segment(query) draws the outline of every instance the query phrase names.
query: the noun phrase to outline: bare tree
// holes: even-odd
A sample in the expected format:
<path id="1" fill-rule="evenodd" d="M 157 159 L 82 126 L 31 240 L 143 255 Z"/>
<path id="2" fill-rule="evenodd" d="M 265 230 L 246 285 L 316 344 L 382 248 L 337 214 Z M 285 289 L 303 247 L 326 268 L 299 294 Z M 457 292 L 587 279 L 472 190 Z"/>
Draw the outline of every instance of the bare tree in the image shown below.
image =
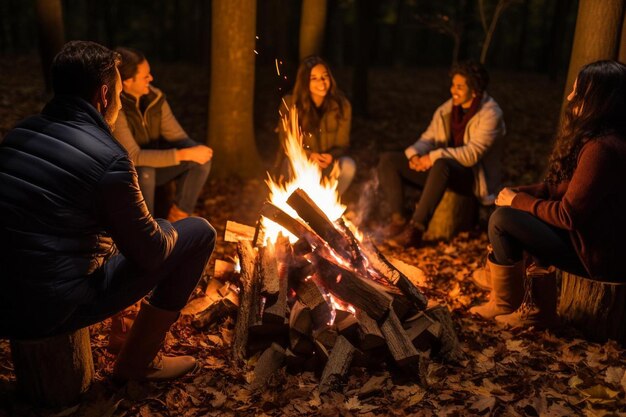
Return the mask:
<path id="1" fill-rule="evenodd" d="M 213 172 L 219 177 L 234 176 L 249 178 L 260 174 L 261 162 L 255 143 L 253 124 L 253 96 L 255 77 L 256 0 L 212 0 L 211 87 L 209 105 L 209 118 L 208 143 L 214 150 Z"/>
<path id="2" fill-rule="evenodd" d="M 617 59 L 620 48 L 620 39 L 622 35 L 622 24 L 624 17 L 625 4 L 624 0 L 580 0 L 576 24 L 574 39 L 563 100 L 563 108 L 565 105 L 567 96 L 581 67 L 596 60 L 607 59 Z"/>
<path id="3" fill-rule="evenodd" d="M 302 5 L 299 44 L 299 54 L 300 60 L 310 55 L 318 55 L 321 53 L 324 36 L 326 22 L 327 8 L 327 0 L 303 0 Z"/>
<path id="4" fill-rule="evenodd" d="M 61 0 L 36 0 L 36 8 L 39 38 L 39 49 L 43 74 L 47 92 L 51 91 L 51 79 L 50 68 L 54 57 L 60 50 L 65 42 L 62 7 Z"/>
<path id="5" fill-rule="evenodd" d="M 478 0 L 480 19 L 485 35 L 481 51 L 480 62 L 484 64 L 486 60 L 488 51 L 499 19 L 504 11 L 510 6 L 521 1 L 522 0 L 499 0 L 488 23 L 484 0 Z"/>

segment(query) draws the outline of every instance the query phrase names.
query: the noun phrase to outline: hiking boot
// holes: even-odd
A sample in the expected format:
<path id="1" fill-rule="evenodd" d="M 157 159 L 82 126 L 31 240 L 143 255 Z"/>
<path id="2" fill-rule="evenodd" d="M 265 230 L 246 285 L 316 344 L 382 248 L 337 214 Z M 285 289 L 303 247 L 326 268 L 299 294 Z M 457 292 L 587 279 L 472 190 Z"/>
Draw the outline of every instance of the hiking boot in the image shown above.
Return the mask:
<path id="1" fill-rule="evenodd" d="M 490 265 L 492 265 L 494 261 L 493 258 L 493 253 L 491 249 L 490 250 L 491 245 L 489 245 L 488 252 L 484 265 L 480 268 L 476 270 L 472 273 L 471 280 L 480 288 L 484 290 L 490 290 L 492 289 L 490 269 Z"/>
<path id="2" fill-rule="evenodd" d="M 108 338 L 107 350 L 112 354 L 118 354 L 122 347 L 137 315 L 141 304 L 138 302 L 128 307 L 124 310 L 111 317 L 111 325 Z"/>
<path id="3" fill-rule="evenodd" d="M 558 320 L 556 309 L 557 300 L 556 271 L 554 267 L 545 268 L 533 264 L 526 270 L 525 291 L 524 298 L 521 306 L 513 313 L 496 317 L 496 321 L 514 328 L 523 327 L 534 327 L 540 329 L 550 328 L 557 324 Z"/>

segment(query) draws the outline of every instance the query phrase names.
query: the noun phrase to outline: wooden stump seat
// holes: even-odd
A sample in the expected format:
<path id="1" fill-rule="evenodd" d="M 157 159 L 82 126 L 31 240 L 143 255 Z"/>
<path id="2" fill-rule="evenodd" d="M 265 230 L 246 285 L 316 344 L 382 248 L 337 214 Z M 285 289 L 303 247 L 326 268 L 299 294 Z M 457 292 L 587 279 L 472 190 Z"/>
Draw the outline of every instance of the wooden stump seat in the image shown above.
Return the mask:
<path id="1" fill-rule="evenodd" d="M 12 358 L 17 382 L 17 393 L 27 402 L 41 406 L 52 407 L 71 405 L 77 403 L 81 394 L 85 393 L 89 387 L 94 377 L 94 368 L 88 328 L 83 328 L 74 332 L 35 340 L 10 340 Z"/>
<path id="2" fill-rule="evenodd" d="M 568 273 L 563 270 L 559 307 L 559 314 L 564 324 L 568 324 L 582 332 L 591 341 L 604 342 L 611 338 L 626 347 L 626 283 L 615 283 L 598 281 Z"/>
<path id="3" fill-rule="evenodd" d="M 474 196 L 470 196 L 462 195 L 450 190 L 446 190 L 442 199 L 436 209 L 425 233 L 424 238 L 427 240 L 449 240 L 459 232 L 463 230 L 468 230 L 475 226 L 477 220 L 478 206 L 478 202 Z"/>

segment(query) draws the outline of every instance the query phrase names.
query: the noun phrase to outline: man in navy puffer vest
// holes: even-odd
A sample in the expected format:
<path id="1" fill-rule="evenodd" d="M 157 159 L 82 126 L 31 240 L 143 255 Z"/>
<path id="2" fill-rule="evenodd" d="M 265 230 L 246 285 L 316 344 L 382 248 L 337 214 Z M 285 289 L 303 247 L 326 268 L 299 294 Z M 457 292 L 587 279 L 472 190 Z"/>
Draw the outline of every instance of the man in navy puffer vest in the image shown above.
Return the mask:
<path id="1" fill-rule="evenodd" d="M 159 380 L 176 378 L 194 369 L 197 361 L 190 357 L 166 357 L 158 354 L 166 333 L 178 317 L 198 281 L 215 245 L 215 231 L 206 220 L 193 216 L 175 223 L 161 219 L 155 220 L 148 212 L 138 185 L 136 171 L 125 150 L 110 134 L 120 109 L 121 79 L 118 71 L 119 55 L 94 42 L 73 41 L 66 44 L 54 60 L 52 67 L 54 98 L 46 105 L 41 114 L 26 119 L 9 132 L 0 144 L 0 337 L 19 338 L 37 338 L 68 332 L 104 320 L 150 294 L 141 303 L 141 308 L 116 361 L 113 374 L 116 379 Z"/>

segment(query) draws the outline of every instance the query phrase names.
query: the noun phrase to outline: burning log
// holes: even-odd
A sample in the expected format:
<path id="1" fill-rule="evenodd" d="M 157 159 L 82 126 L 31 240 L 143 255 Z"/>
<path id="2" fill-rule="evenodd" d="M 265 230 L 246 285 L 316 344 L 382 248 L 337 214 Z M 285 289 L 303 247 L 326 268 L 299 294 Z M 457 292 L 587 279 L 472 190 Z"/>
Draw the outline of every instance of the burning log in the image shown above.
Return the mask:
<path id="1" fill-rule="evenodd" d="M 425 295 L 401 272 L 392 265 L 371 241 L 367 240 L 361 245 L 361 247 L 372 267 L 390 283 L 398 287 L 403 294 L 413 302 L 418 309 L 422 310 L 427 307 L 428 301 Z"/>
<path id="2" fill-rule="evenodd" d="M 354 261 L 355 255 L 350 250 L 350 245 L 346 238 L 337 230 L 335 226 L 326 215 L 303 190 L 299 189 L 291 194 L 287 202 L 310 227 L 314 231 L 332 248 L 341 256 L 347 260 Z"/>
<path id="3" fill-rule="evenodd" d="M 258 287 L 258 277 L 255 266 L 256 252 L 249 241 L 240 241 L 237 246 L 237 251 L 239 256 L 241 268 L 240 281 L 241 285 L 240 302 L 234 333 L 233 342 L 233 358 L 240 360 L 245 359 L 246 347 L 248 340 L 248 333 L 249 326 L 254 314 L 253 306 L 255 303 L 255 298 L 259 298 L 257 293 Z"/>
<path id="4" fill-rule="evenodd" d="M 323 371 L 320 383 L 320 392 L 326 392 L 332 389 L 346 374 L 351 364 L 356 349 L 345 337 L 339 336 L 335 345 L 331 352 L 325 367 Z"/>
<path id="5" fill-rule="evenodd" d="M 390 309 L 393 298 L 385 292 L 380 290 L 371 280 L 357 276 L 355 272 L 351 271 L 344 267 L 321 256 L 316 256 L 315 258 L 318 271 L 318 276 L 328 290 L 344 301 L 366 312 L 368 315 L 376 320 L 381 320 Z"/>
<path id="6" fill-rule="evenodd" d="M 311 315 L 313 319 L 314 327 L 318 327 L 324 325 L 332 320 L 332 309 L 316 282 L 311 278 L 306 278 L 300 282 L 295 290 L 299 300 L 311 310 Z"/>
<path id="7" fill-rule="evenodd" d="M 285 268 L 279 269 L 278 260 L 280 259 L 284 262 L 290 262 L 290 248 L 288 239 L 282 237 L 275 245 L 271 244 L 269 246 L 260 249 L 261 262 L 260 264 L 259 273 L 262 279 L 262 288 L 261 292 L 266 296 L 266 304 L 262 318 L 263 323 L 269 323 L 286 324 L 287 298 L 287 292 L 288 270 Z"/>
<path id="8" fill-rule="evenodd" d="M 255 367 L 253 380 L 250 385 L 251 390 L 255 390 L 264 386 L 272 375 L 277 371 L 284 361 L 286 356 L 286 352 L 280 345 L 273 343 L 270 347 L 266 349 L 260 357 Z"/>

